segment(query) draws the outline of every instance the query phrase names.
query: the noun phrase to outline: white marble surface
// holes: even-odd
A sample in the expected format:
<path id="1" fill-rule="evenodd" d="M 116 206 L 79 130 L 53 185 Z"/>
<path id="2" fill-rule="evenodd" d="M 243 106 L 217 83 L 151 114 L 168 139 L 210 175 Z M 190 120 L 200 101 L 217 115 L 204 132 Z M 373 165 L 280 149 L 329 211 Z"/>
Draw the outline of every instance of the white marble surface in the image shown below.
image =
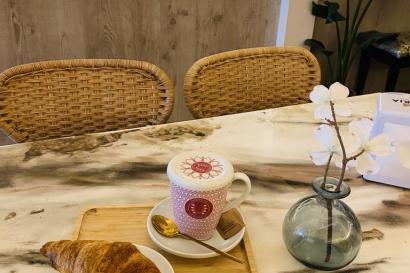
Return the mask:
<path id="1" fill-rule="evenodd" d="M 6 146 L 0 147 L 1 158 L 0 167 L 0 272 L 13 273 L 53 272 L 38 253 L 39 247 L 47 241 L 70 238 L 75 220 L 83 208 L 97 204 L 158 202 L 169 194 L 165 170 L 167 162 L 176 154 L 184 150 L 204 148 L 225 155 L 234 165 L 237 170 L 244 171 L 251 177 L 253 189 L 250 198 L 242 205 L 259 273 L 280 272 L 313 272 L 294 260 L 288 253 L 282 241 L 281 228 L 283 218 L 289 207 L 299 199 L 312 193 L 310 181 L 324 172 L 322 168 L 313 167 L 307 152 L 319 146 L 311 132 L 318 122 L 313 119 L 312 104 L 296 106 L 172 124 L 119 133 L 103 134 L 66 139 Z M 350 173 L 352 193 L 345 201 L 353 208 L 361 222 L 363 230 L 377 229 L 384 234 L 383 238 L 364 241 L 360 252 L 355 261 L 340 272 L 410 272 L 410 191 L 380 184 L 365 182 Z M 354 116 L 373 117 L 376 95 L 353 97 Z M 240 193 L 239 186 L 234 185 L 231 197 Z M 341 129 L 349 143 L 348 138 L 345 123 Z M 4 219 L 12 212 L 16 213 L 15 217 Z M 31 214 L 33 210 L 43 210 L 43 212 Z"/>

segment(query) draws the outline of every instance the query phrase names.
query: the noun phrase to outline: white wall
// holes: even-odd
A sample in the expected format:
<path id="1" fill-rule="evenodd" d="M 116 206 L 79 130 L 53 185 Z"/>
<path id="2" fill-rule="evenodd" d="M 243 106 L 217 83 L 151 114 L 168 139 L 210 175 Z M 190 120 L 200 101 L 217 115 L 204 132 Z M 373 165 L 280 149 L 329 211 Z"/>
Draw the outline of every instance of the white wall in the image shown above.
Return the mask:
<path id="1" fill-rule="evenodd" d="M 279 46 L 287 45 L 292 46 L 302 46 L 305 39 L 312 37 L 315 20 L 315 17 L 311 14 L 311 10 L 312 0 L 281 0 L 281 1 L 278 30 L 276 45 Z"/>

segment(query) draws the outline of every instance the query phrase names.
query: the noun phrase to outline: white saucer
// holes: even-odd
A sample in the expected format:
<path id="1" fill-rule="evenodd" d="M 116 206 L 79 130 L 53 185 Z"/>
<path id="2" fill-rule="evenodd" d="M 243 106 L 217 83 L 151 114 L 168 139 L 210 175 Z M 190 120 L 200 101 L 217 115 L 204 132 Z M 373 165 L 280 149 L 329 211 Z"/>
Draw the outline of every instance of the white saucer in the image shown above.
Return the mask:
<path id="1" fill-rule="evenodd" d="M 218 256 L 219 254 L 208 249 L 192 241 L 180 238 L 168 238 L 161 235 L 153 228 L 151 221 L 151 217 L 158 214 L 174 219 L 170 198 L 166 198 L 156 205 L 151 211 L 148 216 L 147 223 L 147 229 L 150 237 L 156 245 L 165 251 L 181 257 L 190 258 L 195 258 L 197 259 Z M 226 240 L 224 240 L 216 230 L 213 237 L 205 242 L 225 252 L 226 252 L 232 249 L 240 243 L 245 233 L 245 226 L 241 231 L 234 236 Z M 237 209 L 240 215 L 243 219 L 242 213 Z"/>
<path id="2" fill-rule="evenodd" d="M 161 273 L 174 273 L 174 271 L 171 265 L 166 258 L 156 251 L 148 247 L 134 244 L 142 254 L 152 261 L 157 267 Z"/>

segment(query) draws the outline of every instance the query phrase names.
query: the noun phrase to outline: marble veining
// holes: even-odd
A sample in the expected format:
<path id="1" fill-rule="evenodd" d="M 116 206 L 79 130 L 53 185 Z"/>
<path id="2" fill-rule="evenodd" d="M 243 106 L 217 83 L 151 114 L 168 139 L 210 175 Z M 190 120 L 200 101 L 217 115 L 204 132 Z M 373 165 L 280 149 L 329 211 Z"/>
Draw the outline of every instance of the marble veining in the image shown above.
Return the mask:
<path id="1" fill-rule="evenodd" d="M 204 149 L 220 153 L 232 162 L 236 170 L 246 172 L 252 179 L 252 193 L 242 206 L 259 272 L 305 273 L 316 272 L 301 265 L 288 254 L 282 241 L 281 230 L 282 221 L 289 207 L 299 199 L 313 193 L 310 184 L 312 179 L 323 174 L 323 168 L 312 165 L 307 152 L 319 148 L 319 143 L 314 139 L 312 131 L 319 122 L 313 118 L 313 105 L 307 104 L 281 108 L 130 130 L 0 147 L 1 160 L 0 165 L 0 273 L 40 273 L 54 272 L 39 253 L 39 247 L 48 240 L 70 239 L 75 220 L 83 208 L 96 204 L 155 203 L 169 195 L 168 181 L 165 173 L 167 163 L 174 155 L 185 150 Z M 337 272 L 410 272 L 410 212 L 410 190 L 364 181 L 355 173 L 349 172 L 346 180 L 352 188 L 352 193 L 345 201 L 357 214 L 365 231 L 365 240 L 357 258 L 350 266 Z M 351 98 L 354 117 L 373 117 L 376 99 L 375 94 Z M 343 120 L 342 132 L 348 144 L 352 140 L 347 134 L 347 123 L 350 117 Z M 240 185 L 233 184 L 230 197 L 240 195 Z M 330 174 L 337 175 L 338 169 L 332 168 Z"/>

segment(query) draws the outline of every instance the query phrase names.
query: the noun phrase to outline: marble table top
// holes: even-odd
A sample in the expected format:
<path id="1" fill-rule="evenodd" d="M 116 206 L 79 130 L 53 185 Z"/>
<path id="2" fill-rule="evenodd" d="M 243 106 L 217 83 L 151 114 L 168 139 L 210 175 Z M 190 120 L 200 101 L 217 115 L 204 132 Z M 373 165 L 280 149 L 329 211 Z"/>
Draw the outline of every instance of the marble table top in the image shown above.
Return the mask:
<path id="1" fill-rule="evenodd" d="M 39 253 L 40 246 L 49 240 L 70 239 L 74 223 L 81 210 L 94 204 L 133 203 L 155 203 L 169 195 L 167 178 L 165 173 L 167 162 L 175 155 L 183 150 L 206 149 L 225 155 L 233 164 L 236 170 L 245 172 L 252 178 L 252 194 L 242 206 L 259 273 L 279 272 L 286 273 L 316 272 L 306 268 L 291 257 L 282 241 L 281 229 L 282 221 L 289 207 L 299 199 L 313 193 L 310 185 L 313 178 L 323 175 L 323 168 L 313 166 L 307 152 L 319 148 L 319 144 L 314 138 L 312 132 L 317 124 L 313 117 L 313 104 L 301 105 L 199 120 L 183 122 L 132 130 L 21 144 L 0 147 L 1 160 L 0 165 L 0 273 L 40 273 L 54 272 Z M 370 230 L 355 261 L 341 272 L 410 272 L 410 190 L 364 181 L 354 173 L 349 173 L 348 180 L 353 192 L 345 201 L 356 213 L 365 231 Z M 351 98 L 354 117 L 373 117 L 376 100 L 375 94 Z M 231 197 L 239 195 L 242 186 L 234 184 Z M 347 136 L 346 119 L 341 127 L 348 144 L 352 140 Z M 337 170 L 332 168 L 331 173 L 337 174 Z"/>

